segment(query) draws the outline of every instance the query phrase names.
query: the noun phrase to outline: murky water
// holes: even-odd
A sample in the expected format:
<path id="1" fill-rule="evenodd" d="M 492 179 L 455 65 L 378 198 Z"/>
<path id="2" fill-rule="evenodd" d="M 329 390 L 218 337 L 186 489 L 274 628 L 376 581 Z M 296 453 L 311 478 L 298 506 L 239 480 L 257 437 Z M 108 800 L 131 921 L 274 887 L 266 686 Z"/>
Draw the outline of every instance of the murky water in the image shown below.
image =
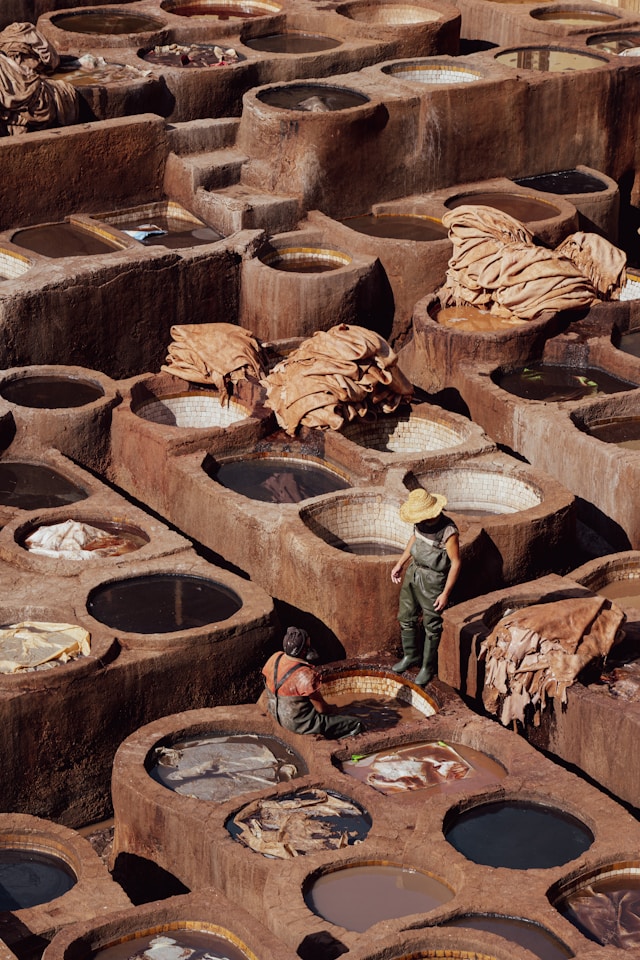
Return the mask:
<path id="1" fill-rule="evenodd" d="M 479 914 L 454 918 L 441 925 L 448 927 L 457 927 L 482 931 L 493 933 L 523 947 L 542 960 L 565 960 L 574 956 L 573 952 L 545 928 L 533 922 L 520 918 Z"/>
<path id="2" fill-rule="evenodd" d="M 592 69 L 602 66 L 606 61 L 596 57 L 571 51 L 544 47 L 528 48 L 504 51 L 495 56 L 496 61 L 515 68 L 546 72 L 569 72 Z"/>
<path id="3" fill-rule="evenodd" d="M 255 457 L 235 461 L 223 462 L 213 467 L 210 476 L 223 486 L 251 499 L 274 503 L 297 503 L 310 498 L 350 487 L 350 483 L 345 478 L 325 467 L 311 462 L 296 462 L 293 458 L 263 457 Z"/>
<path id="4" fill-rule="evenodd" d="M 635 357 L 640 357 L 640 331 L 634 331 L 622 335 L 618 349 Z"/>
<path id="5" fill-rule="evenodd" d="M 361 105 L 368 102 L 368 98 L 354 91 L 329 86 L 313 84 L 296 84 L 270 89 L 260 93 L 258 97 L 261 101 L 271 106 L 289 110 L 297 110 L 315 112 L 329 112 L 338 111 Z"/>
<path id="6" fill-rule="evenodd" d="M 630 450 L 640 450 L 640 417 L 630 417 L 628 418 L 617 418 L 591 425 L 587 431 L 590 435 L 606 443 L 614 444 L 622 448 Z"/>
<path id="7" fill-rule="evenodd" d="M 189 17 L 206 16 L 221 21 L 243 20 L 276 13 L 279 8 L 260 7 L 251 3 L 234 2 L 218 3 L 207 0 L 193 0 L 193 2 L 178 3 L 170 6 L 170 12 L 178 16 Z"/>
<path id="8" fill-rule="evenodd" d="M 30 227 L 19 231 L 12 237 L 12 242 L 18 246 L 49 258 L 59 258 L 81 256 L 91 256 L 109 253 L 123 248 L 116 243 L 112 243 L 92 231 L 70 223 L 59 223 Z"/>
<path id="9" fill-rule="evenodd" d="M 640 577 L 626 577 L 613 580 L 594 591 L 599 595 L 614 601 L 622 607 L 631 606 L 631 607 L 640 608 Z"/>
<path id="10" fill-rule="evenodd" d="M 606 183 L 590 174 L 573 169 L 566 170 L 515 179 L 514 182 L 521 186 L 559 195 L 586 194 L 601 192 L 607 189 Z"/>
<path id="11" fill-rule="evenodd" d="M 0 911 L 12 911 L 31 907 L 52 901 L 66 893 L 76 884 L 77 880 L 70 867 L 61 859 L 30 849 L 0 847 Z"/>
<path id="12" fill-rule="evenodd" d="M 78 33 L 109 35 L 120 35 L 154 31 L 164 26 L 162 21 L 143 15 L 117 11 L 94 10 L 83 12 L 62 14 L 51 19 L 54 25 L 63 30 Z"/>
<path id="13" fill-rule="evenodd" d="M 290 54 L 299 54 L 317 52 L 336 48 L 341 45 L 341 41 L 325 36 L 300 33 L 284 33 L 280 34 L 274 34 L 243 40 L 244 45 L 252 49 L 264 52 Z"/>
<path id="14" fill-rule="evenodd" d="M 19 406 L 41 409 L 56 409 L 80 407 L 95 401 L 105 395 L 100 385 L 69 376 L 47 375 L 16 378 L 0 384 L 0 395 L 6 400 Z"/>
<path id="15" fill-rule="evenodd" d="M 624 50 L 640 48 L 640 33 L 626 33 L 620 32 L 609 34 L 596 36 L 587 38 L 587 45 L 595 49 L 611 54 L 619 54 Z"/>
<path id="16" fill-rule="evenodd" d="M 454 306 L 436 310 L 434 318 L 437 323 L 458 330 L 466 332 L 482 332 L 507 331 L 525 323 L 526 321 L 515 321 L 494 316 L 488 311 L 479 309 L 470 305 L 465 306 Z"/>
<path id="17" fill-rule="evenodd" d="M 202 930 L 170 928 L 161 933 L 143 934 L 95 951 L 92 955 L 92 960 L 214 960 L 247 960 L 247 955 L 234 944 L 222 936 Z"/>
<path id="18" fill-rule="evenodd" d="M 327 702 L 338 707 L 342 713 L 357 717 L 361 720 L 367 730 L 379 730 L 393 728 L 400 724 L 424 721 L 424 714 L 407 702 L 394 697 L 379 694 L 350 692 L 344 693 L 322 693 Z"/>
<path id="19" fill-rule="evenodd" d="M 144 634 L 174 632 L 201 627 L 227 619 L 242 607 L 242 600 L 228 588 L 204 578 L 186 575 L 162 574 L 150 575 L 111 582 L 100 586 L 91 591 L 86 607 L 92 616 L 111 627 L 125 631 Z"/>
<path id="20" fill-rule="evenodd" d="M 571 894 L 561 903 L 556 906 L 564 916 L 580 929 L 583 934 L 597 943 L 634 951 L 640 948 L 640 876 L 619 875 L 600 880 L 595 879 L 590 885 L 583 887 Z"/>
<path id="21" fill-rule="evenodd" d="M 566 25 L 587 26 L 611 23 L 621 20 L 619 16 L 602 11 L 584 10 L 556 10 L 547 8 L 543 10 L 533 11 L 530 15 L 535 19 L 546 22 L 555 22 Z"/>
<path id="22" fill-rule="evenodd" d="M 555 867 L 575 859 L 590 847 L 594 839 L 587 827 L 575 818 L 560 810 L 532 803 L 505 801 L 481 804 L 455 816 L 445 831 L 446 840 L 468 859 L 478 864 L 524 870 Z"/>
<path id="23" fill-rule="evenodd" d="M 347 542 L 333 543 L 338 549 L 361 556 L 399 556 L 404 549 L 394 544 L 387 543 L 381 540 L 367 540 L 363 539 L 356 542 Z"/>
<path id="24" fill-rule="evenodd" d="M 167 48 L 155 48 L 142 55 L 142 59 L 154 65 L 161 65 L 181 69 L 191 69 L 215 67 L 223 63 L 215 53 L 216 45 L 195 44 L 188 47 L 178 45 L 177 49 L 172 50 Z"/>
<path id="25" fill-rule="evenodd" d="M 332 260 L 327 258 L 315 257 L 312 255 L 306 256 L 300 255 L 298 256 L 285 256 L 271 260 L 268 263 L 264 261 L 269 267 L 279 271 L 295 273 L 327 273 L 345 266 L 345 262 L 337 259 Z"/>
<path id="26" fill-rule="evenodd" d="M 449 233 L 439 220 L 425 216 L 415 215 L 383 214 L 367 214 L 362 216 L 347 218 L 341 221 L 345 226 L 356 231 L 373 237 L 421 242 L 446 239 Z"/>
<path id="27" fill-rule="evenodd" d="M 353 931 L 363 932 L 382 920 L 427 913 L 449 901 L 454 895 L 450 889 L 434 878 L 419 871 L 392 865 L 377 864 L 351 867 L 326 874 L 313 881 L 304 895 L 306 903 L 313 912 L 331 923 Z"/>
<path id="28" fill-rule="evenodd" d="M 467 204 L 488 206 L 499 210 L 524 223 L 548 219 L 558 215 L 560 211 L 553 205 L 525 195 L 495 191 L 485 191 L 469 193 L 446 200 L 445 206 L 450 210 Z"/>
<path id="29" fill-rule="evenodd" d="M 124 220 L 106 221 L 119 230 L 147 234 L 143 237 L 133 237 L 146 246 L 161 246 L 173 249 L 177 249 L 202 244 L 215 242 L 223 237 L 217 231 L 203 223 L 198 224 L 179 218 L 161 214 L 143 218 L 137 216 Z M 165 233 L 155 235 L 149 228 L 156 227 Z"/>
<path id="30" fill-rule="evenodd" d="M 522 369 L 498 376 L 494 379 L 502 389 L 519 397 L 531 400 L 554 402 L 577 400 L 598 394 L 611 394 L 633 389 L 636 385 L 619 379 L 599 369 L 587 367 L 582 368 L 540 363 L 534 363 Z"/>
<path id="31" fill-rule="evenodd" d="M 50 467 L 42 464 L 16 461 L 0 461 L 0 504 L 26 510 L 33 510 L 61 506 L 87 499 L 87 492 Z"/>

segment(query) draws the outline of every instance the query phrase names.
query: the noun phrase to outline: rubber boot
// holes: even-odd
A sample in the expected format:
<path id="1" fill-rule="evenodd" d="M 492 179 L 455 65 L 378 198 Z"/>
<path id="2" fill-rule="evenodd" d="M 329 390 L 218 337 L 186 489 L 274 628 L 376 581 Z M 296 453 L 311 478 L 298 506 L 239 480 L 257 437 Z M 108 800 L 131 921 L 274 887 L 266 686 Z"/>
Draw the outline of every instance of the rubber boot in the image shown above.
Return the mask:
<path id="1" fill-rule="evenodd" d="M 401 673 L 413 666 L 420 664 L 420 652 L 418 642 L 418 632 L 417 628 L 409 627 L 401 627 L 401 638 L 404 657 L 390 668 L 397 673 Z"/>
<path id="2" fill-rule="evenodd" d="M 437 655 L 439 642 L 426 639 L 424 649 L 421 669 L 415 677 L 414 682 L 419 686 L 426 686 L 437 673 Z"/>

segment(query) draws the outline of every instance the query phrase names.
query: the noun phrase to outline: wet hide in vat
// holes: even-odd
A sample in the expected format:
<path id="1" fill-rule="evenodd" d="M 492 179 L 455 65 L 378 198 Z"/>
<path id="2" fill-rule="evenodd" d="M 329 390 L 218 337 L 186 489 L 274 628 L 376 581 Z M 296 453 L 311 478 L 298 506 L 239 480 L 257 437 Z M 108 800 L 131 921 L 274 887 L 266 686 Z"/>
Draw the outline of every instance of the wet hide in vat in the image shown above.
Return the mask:
<path id="1" fill-rule="evenodd" d="M 562 910 L 568 912 L 570 919 L 574 918 L 582 929 L 600 944 L 612 946 L 627 950 L 640 947 L 640 888 L 636 887 L 625 888 L 625 878 L 617 877 L 621 884 L 621 889 L 607 889 L 598 883 L 583 887 L 565 899 Z"/>
<path id="2" fill-rule="evenodd" d="M 90 651 L 90 635 L 85 629 L 73 624 L 32 621 L 24 621 L 0 628 L 0 673 L 10 674 L 54 666 L 58 663 L 64 663 L 79 656 L 87 656 Z"/>
<path id="3" fill-rule="evenodd" d="M 115 534 L 87 524 L 71 520 L 57 524 L 40 526 L 26 538 L 25 545 L 29 551 L 39 555 L 60 559 L 87 559 L 93 557 L 118 556 L 136 549 L 141 544 L 134 544 L 129 536 Z"/>
<path id="4" fill-rule="evenodd" d="M 325 331 L 318 331 L 287 358 L 279 363 L 262 383 L 267 392 L 266 406 L 274 410 L 278 424 L 292 437 L 300 425 L 338 430 L 346 423 L 357 418 L 392 412 L 412 394 L 412 386 L 397 366 L 397 356 L 384 339 L 372 331 L 358 326 L 342 324 Z"/>
<path id="5" fill-rule="evenodd" d="M 533 244 L 533 234 L 523 225 L 508 215 L 490 207 L 463 205 L 442 216 L 454 247 L 445 282 L 437 293 L 443 307 L 469 305 L 488 310 L 498 317 L 532 320 L 544 311 L 556 312 L 589 307 L 597 299 L 617 299 L 625 280 L 626 255 L 603 238 L 589 234 L 577 233 L 568 238 L 554 251 Z"/>
<path id="6" fill-rule="evenodd" d="M 266 374 L 266 362 L 260 342 L 247 329 L 226 323 L 176 325 L 171 328 L 172 342 L 169 347 L 166 362 L 162 367 L 162 371 L 191 382 L 213 386 L 219 391 L 221 402 L 225 402 L 232 392 L 232 384 L 242 379 L 260 380 Z"/>
<path id="7" fill-rule="evenodd" d="M 30 23 L 13 23 L 0 32 L 0 134 L 13 135 L 59 125 L 67 125 L 77 122 L 79 109 L 78 95 L 74 87 L 65 81 L 49 79 L 44 74 L 54 71 L 59 63 L 59 57 L 56 50 L 42 34 Z"/>
<path id="8" fill-rule="evenodd" d="M 585 666 L 598 657 L 605 658 L 615 641 L 625 618 L 624 613 L 603 597 L 584 598 L 535 605 L 518 610 L 503 617 L 481 645 L 480 656 L 487 658 L 483 701 L 488 711 L 498 715 L 504 726 L 516 720 L 524 723 L 525 709 L 530 704 L 534 709 L 534 724 L 539 722 L 539 711 L 544 709 L 548 698 L 556 698 L 566 704 L 566 690 Z"/>
<path id="9" fill-rule="evenodd" d="M 401 751 L 374 755 L 358 762 L 364 765 L 370 760 L 369 767 L 365 782 L 386 795 L 430 787 L 452 780 L 465 779 L 472 771 L 471 765 L 464 760 L 454 748 L 446 744 L 431 744 L 417 749 L 413 752 L 406 748 Z"/>

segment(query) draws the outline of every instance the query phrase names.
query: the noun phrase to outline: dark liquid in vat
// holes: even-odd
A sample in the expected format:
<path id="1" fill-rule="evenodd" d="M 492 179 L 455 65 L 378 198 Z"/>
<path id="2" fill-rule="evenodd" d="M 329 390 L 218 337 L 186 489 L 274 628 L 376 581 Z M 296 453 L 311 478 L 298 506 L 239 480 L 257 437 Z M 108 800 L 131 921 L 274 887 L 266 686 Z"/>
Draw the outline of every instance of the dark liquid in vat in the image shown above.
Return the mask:
<path id="1" fill-rule="evenodd" d="M 285 257 L 271 261 L 267 265 L 278 271 L 297 273 L 327 273 L 345 266 L 344 262 L 340 261 L 310 257 L 299 256 L 297 257 Z"/>
<path id="2" fill-rule="evenodd" d="M 210 475 L 220 484 L 251 499 L 274 503 L 296 503 L 307 499 L 351 486 L 344 478 L 319 465 L 296 462 L 285 458 L 265 457 L 223 463 Z"/>
<path id="3" fill-rule="evenodd" d="M 524 870 L 556 867 L 575 859 L 587 850 L 593 842 L 593 836 L 586 826 L 570 815 L 560 810 L 524 802 L 507 801 L 479 805 L 455 816 L 450 826 L 445 829 L 445 836 L 449 843 L 472 862 L 490 866 Z"/>
<path id="4" fill-rule="evenodd" d="M 339 707 L 341 713 L 358 717 L 363 723 L 367 730 L 375 730 L 392 728 L 402 723 L 410 723 L 423 721 L 425 715 L 406 701 L 393 697 L 380 694 L 354 692 L 336 693 L 328 693 L 323 695 L 328 703 Z"/>
<path id="5" fill-rule="evenodd" d="M 613 14 L 602 13 L 594 11 L 578 10 L 566 11 L 568 10 L 560 10 L 546 9 L 541 11 L 537 11 L 531 14 L 537 20 L 563 23 L 569 25 L 585 25 L 611 23 L 621 18 Z"/>
<path id="6" fill-rule="evenodd" d="M 483 205 L 497 209 L 524 223 L 548 219 L 558 215 L 559 211 L 555 206 L 524 195 L 485 191 L 452 198 L 446 201 L 445 206 L 451 210 L 463 205 Z"/>
<path id="7" fill-rule="evenodd" d="M 402 549 L 394 545 L 375 540 L 360 540 L 362 541 L 347 543 L 348 542 L 333 544 L 345 552 L 351 553 L 362 556 L 393 556 L 402 554 Z"/>
<path id="8" fill-rule="evenodd" d="M 617 445 L 623 448 L 631 450 L 640 450 L 640 417 L 622 418 L 592 425 L 588 431 L 590 435 L 604 442 Z"/>
<path id="9" fill-rule="evenodd" d="M 512 320 L 495 316 L 488 311 L 479 309 L 471 305 L 446 307 L 436 311 L 434 319 L 441 325 L 450 327 L 456 331 L 471 332 L 505 331 L 520 325 L 526 321 L 515 322 Z"/>
<path id="10" fill-rule="evenodd" d="M 454 894 L 443 884 L 424 873 L 390 865 L 374 865 L 350 867 L 325 874 L 314 881 L 304 895 L 308 907 L 316 914 L 329 922 L 353 931 L 362 932 L 381 920 L 398 918 L 418 913 L 424 914 L 451 900 Z"/>
<path id="11" fill-rule="evenodd" d="M 215 52 L 215 46 L 198 44 L 192 46 L 188 52 L 179 49 L 172 51 L 158 52 L 151 50 L 142 56 L 144 60 L 152 64 L 168 66 L 180 69 L 195 69 L 216 66 L 221 62 Z M 153 222 L 157 222 L 155 217 Z"/>
<path id="12" fill-rule="evenodd" d="M 86 498 L 88 493 L 48 466 L 32 463 L 11 461 L 0 461 L 0 504 L 27 510 L 32 510 L 60 506 L 77 502 Z"/>
<path id="13" fill-rule="evenodd" d="M 544 928 L 533 922 L 518 918 L 486 915 L 470 915 L 465 917 L 458 917 L 444 923 L 443 926 L 465 928 L 493 933 L 523 947 L 543 960 L 565 960 L 574 956 L 573 952 L 566 947 L 552 934 Z"/>
<path id="14" fill-rule="evenodd" d="M 55 26 L 66 31 L 89 34 L 112 35 L 121 35 L 153 31 L 163 26 L 162 22 L 153 18 L 141 15 L 114 11 L 110 12 L 101 10 L 66 14 L 55 17 L 51 20 Z"/>
<path id="15" fill-rule="evenodd" d="M 592 175 L 572 169 L 516 179 L 514 182 L 521 186 L 559 195 L 586 194 L 601 192 L 607 189 L 606 184 Z"/>
<path id="16" fill-rule="evenodd" d="M 555 402 L 576 400 L 602 393 L 611 394 L 632 389 L 637 385 L 626 382 L 595 368 L 578 368 L 549 364 L 531 364 L 529 367 L 499 376 L 496 381 L 502 389 L 523 399 Z"/>
<path id="17" fill-rule="evenodd" d="M 87 603 L 87 609 L 94 618 L 116 629 L 143 634 L 176 632 L 200 627 L 227 619 L 241 608 L 242 602 L 238 596 L 222 585 L 199 577 L 184 575 L 159 574 L 131 578 L 102 585 L 92 590 Z"/>
<path id="18" fill-rule="evenodd" d="M 344 225 L 360 233 L 375 237 L 382 238 L 423 242 L 446 239 L 448 235 L 446 228 L 435 219 L 413 215 L 380 215 L 369 214 L 357 217 L 350 217 L 341 221 Z"/>
<path id="19" fill-rule="evenodd" d="M 581 887 L 565 898 L 557 907 L 563 915 L 591 940 L 601 944 L 628 950 L 640 948 L 640 877 L 629 875 L 619 875 L 598 880 L 596 877 L 588 886 Z"/>
<path id="20" fill-rule="evenodd" d="M 155 215 L 145 220 L 138 217 L 110 224 L 118 229 L 136 231 L 148 223 L 168 232 L 164 235 L 150 236 L 140 240 L 145 246 L 156 245 L 174 249 L 215 242 L 221 238 L 221 234 L 205 224 L 197 224 L 185 220 L 164 215 Z"/>
<path id="21" fill-rule="evenodd" d="M 184 17 L 207 16 L 222 21 L 247 19 L 275 13 L 276 10 L 258 9 L 248 4 L 238 3 L 219 4 L 199 1 L 180 4 L 171 7 L 170 12 L 175 15 Z"/>
<path id="22" fill-rule="evenodd" d="M 182 947 L 182 960 L 212 960 L 212 958 L 228 960 L 247 960 L 247 955 L 232 943 L 221 936 L 204 930 L 182 929 L 168 929 L 164 932 L 137 936 L 98 950 L 92 954 L 92 960 L 127 960 L 134 957 L 140 960 L 148 958 L 152 960 L 157 954 L 153 949 L 159 938 L 169 938 L 175 942 L 175 947 L 168 943 L 164 949 L 168 951 L 162 955 L 166 960 L 174 950 L 176 959 L 180 957 Z M 151 948 L 149 954 L 144 953 Z"/>
<path id="23" fill-rule="evenodd" d="M 309 111 L 315 106 L 321 105 L 327 112 L 337 111 L 361 105 L 368 102 L 368 98 L 353 91 L 333 87 L 309 84 L 305 85 L 298 84 L 267 90 L 257 96 L 265 104 L 283 109 Z"/>
<path id="24" fill-rule="evenodd" d="M 41 226 L 31 227 L 19 231 L 13 236 L 12 241 L 15 245 L 50 258 L 59 258 L 77 256 L 90 256 L 108 253 L 122 248 L 117 244 L 109 242 L 95 233 L 70 223 L 58 223 Z"/>
<path id="25" fill-rule="evenodd" d="M 635 331 L 633 332 L 624 334 L 621 338 L 618 349 L 635 357 L 640 357 L 640 331 Z"/>
<path id="26" fill-rule="evenodd" d="M 0 911 L 12 911 L 31 907 L 54 900 L 69 891 L 77 882 L 74 874 L 63 860 L 29 849 L 0 848 Z"/>
<path id="27" fill-rule="evenodd" d="M 309 34 L 283 33 L 285 34 L 275 34 L 244 40 L 245 46 L 258 51 L 275 53 L 292 54 L 298 54 L 318 52 L 335 48 L 340 46 L 341 41 L 328 37 Z"/>
<path id="28" fill-rule="evenodd" d="M 0 395 L 6 400 L 16 405 L 40 409 L 56 409 L 80 407 L 95 401 L 104 396 L 102 388 L 95 384 L 72 377 L 42 375 L 42 376 L 23 377 L 7 381 L 0 386 Z"/>

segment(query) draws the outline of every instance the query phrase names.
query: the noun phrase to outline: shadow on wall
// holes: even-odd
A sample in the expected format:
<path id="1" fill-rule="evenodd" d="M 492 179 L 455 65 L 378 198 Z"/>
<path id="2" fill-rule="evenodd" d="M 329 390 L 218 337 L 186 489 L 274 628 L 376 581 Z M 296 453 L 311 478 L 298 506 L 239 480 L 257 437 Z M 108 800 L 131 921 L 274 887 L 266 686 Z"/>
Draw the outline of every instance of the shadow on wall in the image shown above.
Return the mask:
<path id="1" fill-rule="evenodd" d="M 116 859 L 113 870 L 113 878 L 123 889 L 131 901 L 135 906 L 191 892 L 188 888 L 172 874 L 151 861 L 133 854 L 121 853 Z"/>

